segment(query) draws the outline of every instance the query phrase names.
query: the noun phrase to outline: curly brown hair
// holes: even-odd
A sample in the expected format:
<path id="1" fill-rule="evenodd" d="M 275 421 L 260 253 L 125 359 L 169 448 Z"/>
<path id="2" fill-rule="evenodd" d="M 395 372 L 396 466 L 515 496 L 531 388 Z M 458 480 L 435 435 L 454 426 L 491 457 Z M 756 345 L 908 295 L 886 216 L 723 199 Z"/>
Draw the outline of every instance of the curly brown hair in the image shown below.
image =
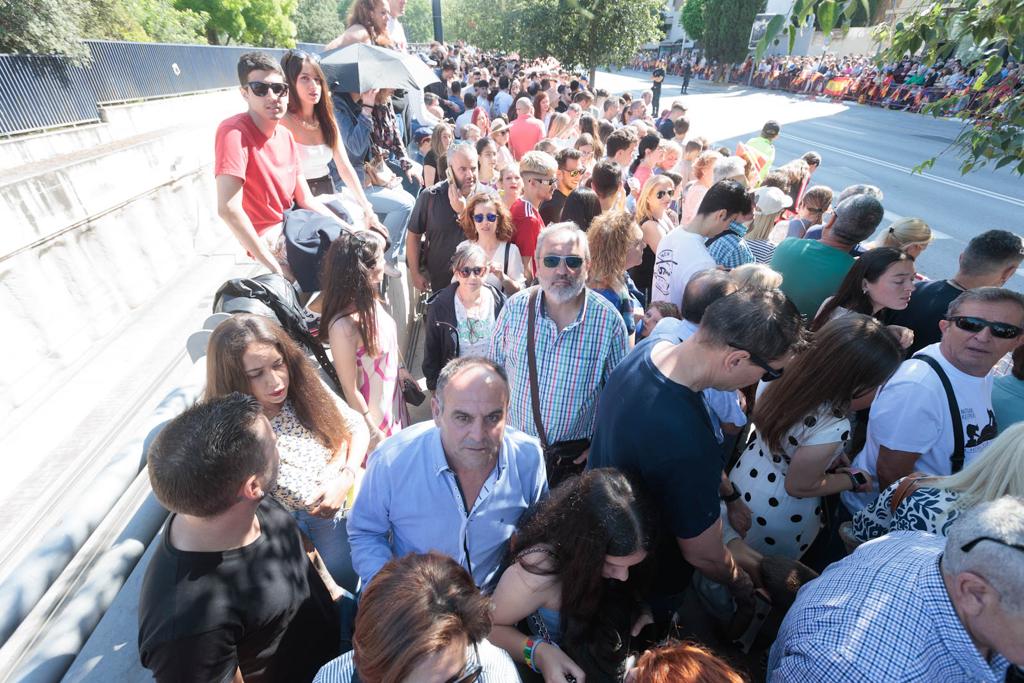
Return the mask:
<path id="1" fill-rule="evenodd" d="M 372 44 L 384 47 L 391 47 L 393 42 L 388 33 L 386 23 L 384 27 L 379 27 L 374 24 L 373 14 L 378 5 L 384 5 L 386 0 L 357 0 L 351 5 L 347 18 L 346 25 L 350 27 L 356 24 L 362 25 L 366 30 Z"/>
<path id="2" fill-rule="evenodd" d="M 495 233 L 498 240 L 508 242 L 513 236 L 515 231 L 509 211 L 495 194 L 488 192 L 481 192 L 475 194 L 468 199 L 465 208 L 458 219 L 467 239 L 474 241 L 478 240 L 478 235 L 473 217 L 477 205 L 487 203 L 494 206 L 497 217 Z"/>
<path id="3" fill-rule="evenodd" d="M 639 225 L 630 213 L 621 210 L 605 212 L 594 218 L 586 234 L 590 251 L 590 265 L 589 269 L 590 279 L 595 282 L 612 282 L 624 284 L 626 258 L 630 247 L 643 238 Z"/>

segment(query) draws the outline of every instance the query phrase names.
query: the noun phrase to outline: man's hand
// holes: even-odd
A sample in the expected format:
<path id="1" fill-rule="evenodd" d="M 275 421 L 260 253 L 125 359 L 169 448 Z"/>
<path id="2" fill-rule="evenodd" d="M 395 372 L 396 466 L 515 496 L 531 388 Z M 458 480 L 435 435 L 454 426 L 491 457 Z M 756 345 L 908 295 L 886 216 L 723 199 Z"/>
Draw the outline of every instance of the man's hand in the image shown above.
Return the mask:
<path id="1" fill-rule="evenodd" d="M 418 268 L 410 266 L 408 271 L 414 287 L 421 292 L 428 293 L 430 292 L 430 284 Z"/>
<path id="2" fill-rule="evenodd" d="M 448 195 L 451 206 L 457 217 L 461 215 L 467 205 L 466 197 L 462 196 L 461 192 L 455 183 L 450 183 L 448 189 Z"/>
<path id="3" fill-rule="evenodd" d="M 726 504 L 728 521 L 731 526 L 740 536 L 744 538 L 751 527 L 752 521 L 752 513 L 750 509 L 742 499 L 737 499 Z"/>

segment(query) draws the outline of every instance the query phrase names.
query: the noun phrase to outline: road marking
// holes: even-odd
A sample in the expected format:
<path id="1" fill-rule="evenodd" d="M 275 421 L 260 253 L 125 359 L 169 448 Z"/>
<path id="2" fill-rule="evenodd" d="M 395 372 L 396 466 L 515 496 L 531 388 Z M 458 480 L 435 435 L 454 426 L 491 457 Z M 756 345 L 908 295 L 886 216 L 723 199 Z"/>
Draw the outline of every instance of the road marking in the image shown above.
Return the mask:
<path id="1" fill-rule="evenodd" d="M 863 131 L 857 131 L 843 127 L 825 123 L 815 120 L 809 120 L 804 123 L 814 123 L 823 127 L 839 131 L 850 134 L 861 136 L 865 134 Z"/>
<path id="2" fill-rule="evenodd" d="M 959 189 L 968 191 L 1017 206 L 1024 207 L 1024 200 L 1019 200 L 1009 196 L 983 189 L 928 173 L 913 174 L 911 168 L 903 166 L 833 146 L 787 134 L 785 138 L 835 152 L 907 174 L 914 175 Z"/>

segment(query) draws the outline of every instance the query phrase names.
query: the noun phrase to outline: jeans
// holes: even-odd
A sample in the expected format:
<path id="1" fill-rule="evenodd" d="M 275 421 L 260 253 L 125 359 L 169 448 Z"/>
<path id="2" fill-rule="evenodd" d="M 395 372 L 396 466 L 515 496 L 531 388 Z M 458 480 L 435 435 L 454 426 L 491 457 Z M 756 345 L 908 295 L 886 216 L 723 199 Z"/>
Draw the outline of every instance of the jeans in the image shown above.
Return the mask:
<path id="1" fill-rule="evenodd" d="M 414 197 L 400 187 L 392 189 L 384 187 L 371 186 L 363 189 L 376 214 L 380 217 L 382 222 L 387 229 L 392 247 L 390 251 L 385 255 L 390 264 L 395 262 L 404 249 L 405 232 L 415 203 Z"/>
<path id="2" fill-rule="evenodd" d="M 291 512 L 301 531 L 309 537 L 329 572 L 337 584 L 350 593 L 356 593 L 358 577 L 352 565 L 350 547 L 346 527 L 346 520 L 340 513 L 333 518 L 326 519 L 314 516 L 304 511 Z"/>

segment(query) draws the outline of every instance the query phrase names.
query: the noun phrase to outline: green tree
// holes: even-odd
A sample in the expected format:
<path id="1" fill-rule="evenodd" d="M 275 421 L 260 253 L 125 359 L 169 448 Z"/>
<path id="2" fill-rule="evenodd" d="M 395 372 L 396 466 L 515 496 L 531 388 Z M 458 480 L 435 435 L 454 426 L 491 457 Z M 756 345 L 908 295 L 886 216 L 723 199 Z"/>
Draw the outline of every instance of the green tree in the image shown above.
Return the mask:
<path id="1" fill-rule="evenodd" d="M 681 11 L 681 19 L 683 27 L 687 35 L 691 40 L 698 41 L 702 40 L 705 24 L 704 14 L 705 10 L 706 0 L 686 0 L 683 8 Z"/>
<path id="2" fill-rule="evenodd" d="M 975 72 L 978 76 L 974 87 L 967 92 L 944 98 L 923 107 L 922 111 L 936 117 L 968 112 L 971 117 L 952 145 L 960 160 L 960 171 L 964 174 L 991 163 L 997 168 L 1011 166 L 1014 173 L 1024 176 L 1024 91 L 1010 86 L 1014 81 L 1002 82 L 1007 62 L 1024 63 L 1024 0 L 963 0 L 953 3 L 937 0 L 916 7 L 905 15 L 879 27 L 875 37 L 883 47 L 877 58 L 879 63 L 897 61 L 907 54 L 919 55 L 928 66 L 957 57 L 968 73 Z M 812 16 L 825 33 L 861 12 L 870 14 L 869 0 L 796 0 L 789 17 L 775 17 L 758 46 L 758 55 L 784 30 L 788 32 L 791 51 L 800 27 Z M 924 161 L 914 170 L 921 171 L 935 164 L 935 157 Z M 1019 70 L 1017 76 L 1006 75 L 1010 79 L 1023 77 Z"/>
<path id="3" fill-rule="evenodd" d="M 84 38 L 149 42 L 186 43 L 205 42 L 204 33 L 205 17 L 193 11 L 175 9 L 172 0 L 90 0 L 89 9 L 84 16 L 80 34 Z"/>
<path id="4" fill-rule="evenodd" d="M 411 43 L 419 43 L 428 42 L 433 39 L 433 18 L 431 4 L 431 0 L 409 0 L 406 6 L 405 12 L 401 20 L 406 34 L 407 41 Z"/>
<path id="5" fill-rule="evenodd" d="M 89 7 L 87 0 L 4 0 L 0 5 L 0 53 L 62 54 L 78 59 L 88 58 L 88 50 L 80 41 L 81 26 Z"/>
<path id="6" fill-rule="evenodd" d="M 763 0 L 707 0 L 704 16 L 705 23 L 702 44 L 709 59 L 716 59 L 720 62 L 739 62 L 746 58 L 749 51 L 748 47 L 750 32 L 754 19 L 758 13 L 762 12 L 765 4 Z"/>
<path id="7" fill-rule="evenodd" d="M 338 4 L 336 0 L 299 0 L 292 19 L 296 27 L 297 41 L 324 44 L 328 43 L 343 33 L 346 27 L 338 11 Z"/>
<path id="8" fill-rule="evenodd" d="M 236 43 L 272 47 L 290 47 L 294 45 L 296 29 L 290 17 L 294 14 L 297 0 L 176 0 L 176 9 L 189 10 L 206 17 L 205 32 L 208 42 L 212 44 L 225 44 Z"/>

